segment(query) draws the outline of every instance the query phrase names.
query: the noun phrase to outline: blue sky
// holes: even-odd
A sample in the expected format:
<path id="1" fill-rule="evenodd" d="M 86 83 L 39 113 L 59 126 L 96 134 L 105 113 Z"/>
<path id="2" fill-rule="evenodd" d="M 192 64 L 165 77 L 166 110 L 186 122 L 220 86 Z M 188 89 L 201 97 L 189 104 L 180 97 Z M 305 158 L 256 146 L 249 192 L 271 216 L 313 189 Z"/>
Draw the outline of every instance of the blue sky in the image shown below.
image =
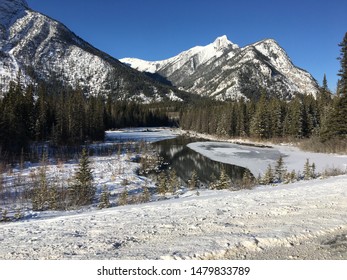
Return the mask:
<path id="1" fill-rule="evenodd" d="M 119 59 L 125 57 L 134 57 L 150 60 L 159 60 L 171 57 L 185 50 L 197 45 L 205 45 L 213 41 L 218 36 L 227 35 L 230 41 L 237 44 L 241 47 L 266 38 L 273 38 L 285 49 L 294 64 L 310 72 L 321 85 L 324 73 L 326 73 L 329 87 L 335 91 L 337 79 L 337 73 L 340 67 L 337 58 L 341 52 L 338 46 L 347 30 L 347 0 L 332 0 L 328 1 L 318 0 L 244 0 L 172 0 L 168 1 L 158 0 L 26 0 L 31 8 L 62 22 L 78 35 L 96 47 Z"/>

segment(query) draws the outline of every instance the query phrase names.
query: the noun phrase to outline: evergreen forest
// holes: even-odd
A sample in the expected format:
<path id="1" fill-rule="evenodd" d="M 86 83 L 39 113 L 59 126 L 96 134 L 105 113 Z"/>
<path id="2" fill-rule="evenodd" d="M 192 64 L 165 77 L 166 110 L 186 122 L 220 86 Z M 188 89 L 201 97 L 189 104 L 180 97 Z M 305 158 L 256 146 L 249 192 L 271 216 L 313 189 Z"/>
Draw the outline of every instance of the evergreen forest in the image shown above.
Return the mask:
<path id="1" fill-rule="evenodd" d="M 53 146 L 74 146 L 92 142 L 104 140 L 105 130 L 117 128 L 142 126 L 146 127 L 159 126 L 171 126 L 168 116 L 158 108 L 142 105 L 134 102 L 118 101 L 112 99 L 112 97 L 92 96 L 86 97 L 81 90 L 66 89 L 42 84 L 36 87 L 30 86 L 22 88 L 19 75 L 16 82 L 11 82 L 9 89 L 0 100 L 0 158 L 8 160 L 27 153 L 31 144 L 48 142 Z"/>

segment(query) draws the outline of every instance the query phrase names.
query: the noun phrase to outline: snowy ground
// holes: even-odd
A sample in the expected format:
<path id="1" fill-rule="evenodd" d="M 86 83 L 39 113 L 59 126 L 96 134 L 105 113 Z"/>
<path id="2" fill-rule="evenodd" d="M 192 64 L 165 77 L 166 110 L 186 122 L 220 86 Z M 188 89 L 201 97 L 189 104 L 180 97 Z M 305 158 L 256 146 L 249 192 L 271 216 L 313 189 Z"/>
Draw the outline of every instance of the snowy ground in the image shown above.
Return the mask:
<path id="1" fill-rule="evenodd" d="M 199 193 L 189 191 L 174 198 L 143 204 L 115 207 L 99 211 L 95 205 L 87 209 L 64 212 L 60 211 L 37 213 L 28 211 L 26 219 L 16 222 L 0 224 L 0 259 L 179 259 L 202 258 L 251 258 L 290 259 L 294 258 L 315 259 L 347 259 L 347 174 L 342 176 L 298 182 L 286 185 L 258 187 L 252 190 L 242 190 L 237 192 L 204 190 Z M 134 194 L 146 184 L 146 178 L 135 175 L 138 164 L 129 160 L 130 153 L 117 156 L 92 157 L 94 176 L 100 191 L 102 186 L 107 185 L 114 199 L 125 187 Z M 244 147 L 226 146 L 222 143 L 203 144 L 204 150 L 208 150 L 210 157 L 214 156 L 216 148 L 219 153 L 223 151 L 228 158 L 236 158 L 239 165 L 247 159 L 251 162 L 261 159 L 260 164 L 266 168 L 269 160 L 276 161 L 278 153 L 286 155 L 285 162 L 288 167 L 297 170 L 304 164 L 308 154 L 288 146 L 277 147 L 269 153 L 259 148 Z M 150 131 L 142 130 L 109 132 L 109 140 L 142 139 L 153 141 L 169 137 L 174 137 L 175 133 L 168 130 L 156 130 Z M 328 158 L 321 155 L 309 154 L 310 161 L 315 162 L 317 169 L 323 168 L 332 161 L 334 165 L 344 166 L 346 157 L 334 156 Z M 49 176 L 70 176 L 76 164 L 49 164 Z M 19 172 L 29 175 L 36 166 L 31 166 Z M 12 175 L 5 179 L 14 181 L 18 171 L 14 170 Z M 259 155 L 254 160 L 249 154 Z M 150 188 L 154 183 L 148 182 Z"/>
<path id="2" fill-rule="evenodd" d="M 236 192 L 224 191 L 207 191 L 198 196 L 192 193 L 183 198 L 139 205 L 132 205 L 97 211 L 69 215 L 41 220 L 12 223 L 1 225 L 0 248 L 0 259 L 181 259 L 214 257 L 223 258 L 227 254 L 242 252 L 242 256 L 259 252 L 266 252 L 274 247 L 293 248 L 310 244 L 310 240 L 323 236 L 347 232 L 347 175 L 322 180 L 304 181 L 289 185 L 260 187 L 254 190 L 244 190 Z M 332 258 L 347 258 L 345 246 L 344 251 L 333 254 Z M 294 256 L 282 256 L 289 259 Z"/>
<path id="3" fill-rule="evenodd" d="M 132 140 L 149 142 L 153 142 L 173 138 L 177 136 L 178 131 L 176 130 L 161 128 L 135 128 L 131 129 L 122 129 L 114 131 L 106 131 L 106 141 L 123 141 Z"/>

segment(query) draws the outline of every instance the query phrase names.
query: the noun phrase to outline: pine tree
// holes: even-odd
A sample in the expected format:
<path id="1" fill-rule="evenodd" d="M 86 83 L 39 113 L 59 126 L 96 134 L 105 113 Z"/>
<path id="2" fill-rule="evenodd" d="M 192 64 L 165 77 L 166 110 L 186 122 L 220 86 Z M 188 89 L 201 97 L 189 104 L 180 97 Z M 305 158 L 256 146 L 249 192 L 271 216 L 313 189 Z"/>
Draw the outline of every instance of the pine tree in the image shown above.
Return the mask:
<path id="1" fill-rule="evenodd" d="M 8 211 L 9 210 L 5 209 L 1 211 L 1 217 L 0 222 L 9 222 L 11 220 L 8 216 Z"/>
<path id="2" fill-rule="evenodd" d="M 51 186 L 49 190 L 49 194 L 48 205 L 49 209 L 53 210 L 57 210 L 62 206 L 60 205 L 59 204 L 59 193 L 58 188 L 56 184 L 53 184 L 53 186 Z"/>
<path id="3" fill-rule="evenodd" d="M 211 177 L 208 187 L 209 189 L 213 189 L 212 190 L 217 188 L 217 182 L 218 184 L 217 178 L 214 173 L 213 175 L 212 173 Z"/>
<path id="4" fill-rule="evenodd" d="M 157 180 L 158 181 L 157 188 L 158 193 L 163 196 L 167 193 L 168 189 L 167 184 L 167 177 L 165 173 L 166 172 L 160 172 L 160 173 Z"/>
<path id="5" fill-rule="evenodd" d="M 191 190 L 195 190 L 199 187 L 199 183 L 198 176 L 196 171 L 195 169 L 192 173 L 191 177 L 188 181 L 188 188 Z"/>
<path id="6" fill-rule="evenodd" d="M 261 180 L 261 183 L 266 185 L 274 183 L 274 180 L 275 178 L 273 170 L 270 164 L 269 164 L 267 169 L 264 175 Z"/>
<path id="7" fill-rule="evenodd" d="M 229 176 L 227 174 L 225 168 L 222 168 L 220 174 L 219 179 L 212 179 L 210 184 L 208 188 L 218 190 L 227 189 L 231 187 L 231 180 Z M 213 177 L 215 177 L 214 175 Z"/>
<path id="8" fill-rule="evenodd" d="M 319 116 L 319 136 L 321 140 L 322 141 L 326 141 L 330 136 L 330 125 L 331 114 L 333 110 L 332 105 L 332 100 L 331 95 L 332 95 L 328 88 L 328 84 L 325 73 L 324 75 L 323 81 L 323 85 L 320 91 L 320 93 L 317 99 L 318 104 Z"/>
<path id="9" fill-rule="evenodd" d="M 292 170 L 292 172 L 288 172 L 285 174 L 283 182 L 286 184 L 295 182 L 297 180 L 297 176 L 295 170 Z"/>
<path id="10" fill-rule="evenodd" d="M 277 161 L 275 167 L 275 173 L 274 171 L 275 178 L 278 182 L 282 182 L 286 173 L 287 173 L 287 170 L 284 164 L 283 156 L 281 154 Z"/>
<path id="11" fill-rule="evenodd" d="M 340 77 L 338 89 L 338 97 L 334 100 L 332 113 L 330 115 L 328 121 L 329 125 L 327 130 L 325 134 L 325 139 L 334 138 L 339 138 L 346 139 L 347 135 L 347 117 L 346 119 L 347 113 L 347 32 L 346 32 L 342 42 L 339 45 L 341 48 L 339 60 L 340 60 L 341 67 L 338 74 Z"/>
<path id="12" fill-rule="evenodd" d="M 347 31 L 344 36 L 343 40 L 339 45 L 340 49 L 341 48 L 340 52 L 340 56 L 339 58 L 341 67 L 338 74 L 341 78 L 340 79 L 340 85 L 339 89 L 340 95 L 345 96 L 343 97 L 347 98 Z"/>
<path id="13" fill-rule="evenodd" d="M 326 79 L 326 74 L 324 73 L 322 85 L 322 90 L 323 92 L 327 92 L 329 91 L 328 86 L 327 77 Z"/>
<path id="14" fill-rule="evenodd" d="M 303 138 L 305 129 L 304 124 L 304 108 L 302 100 L 299 100 L 301 99 L 297 97 L 289 103 L 289 112 L 291 120 L 289 124 L 289 135 L 290 135 L 297 138 Z"/>
<path id="15" fill-rule="evenodd" d="M 307 159 L 304 166 L 304 172 L 303 170 L 304 174 L 303 173 L 304 177 L 304 180 L 309 180 L 314 178 L 315 176 L 314 172 L 315 168 L 315 164 L 311 165 L 310 164 L 309 159 Z"/>
<path id="16" fill-rule="evenodd" d="M 70 194 L 70 200 L 73 206 L 78 206 L 87 205 L 92 203 L 95 195 L 96 190 L 93 184 L 93 177 L 87 150 L 83 148 L 79 164 L 79 167 L 74 177 L 74 181 L 69 188 Z"/>
<path id="17" fill-rule="evenodd" d="M 48 184 L 47 175 L 47 154 L 43 153 L 41 164 L 43 165 L 39 168 L 38 178 L 35 182 L 33 191 L 32 192 L 31 203 L 32 201 L 32 207 L 34 211 L 43 211 L 48 209 L 49 207 L 50 192 Z"/>
<path id="18" fill-rule="evenodd" d="M 168 184 L 168 190 L 169 192 L 174 194 L 177 190 L 179 186 L 179 182 L 176 171 L 175 170 L 171 170 L 169 173 Z"/>
<path id="19" fill-rule="evenodd" d="M 275 98 L 273 99 L 272 99 L 270 104 L 271 112 L 271 122 L 272 120 L 271 127 L 271 136 L 274 137 L 282 137 L 283 135 L 284 112 L 283 106 L 281 101 Z"/>
<path id="20" fill-rule="evenodd" d="M 315 177 L 316 179 L 316 167 L 315 163 L 312 163 L 311 168 L 311 172 L 313 180 Z"/>
<path id="21" fill-rule="evenodd" d="M 259 101 L 256 106 L 256 111 L 251 122 L 251 136 L 262 139 L 266 139 L 270 137 L 271 132 L 270 129 L 271 123 L 270 119 L 270 115 L 267 109 L 267 105 L 266 96 L 265 92 L 263 92 Z"/>
<path id="22" fill-rule="evenodd" d="M 107 186 L 105 185 L 101 194 L 100 201 L 99 205 L 97 206 L 101 209 L 105 208 L 109 208 L 110 206 L 110 199 L 109 201 L 110 196 L 110 192 L 108 190 Z"/>
<path id="23" fill-rule="evenodd" d="M 125 188 L 120 195 L 118 200 L 118 204 L 121 206 L 127 205 L 128 203 L 128 199 L 129 193 L 128 195 L 128 190 Z"/>
<path id="24" fill-rule="evenodd" d="M 149 202 L 151 197 L 150 191 L 149 190 L 147 186 L 145 186 L 144 185 L 143 190 L 141 197 L 141 202 L 144 203 Z"/>
<path id="25" fill-rule="evenodd" d="M 24 215 L 21 210 L 21 208 L 18 208 L 15 213 L 14 215 L 14 219 L 17 220 L 18 220 L 22 219 Z"/>
<path id="26" fill-rule="evenodd" d="M 339 97 L 337 97 L 334 101 L 333 106 L 333 110 L 329 116 L 328 125 L 329 123 L 328 129 L 327 138 L 346 138 L 347 136 L 347 117 L 346 119 L 347 113 L 347 95 L 343 95 Z"/>
<path id="27" fill-rule="evenodd" d="M 225 168 L 222 168 L 221 171 L 219 180 L 217 189 L 221 189 L 220 190 L 224 189 L 228 189 L 230 187 L 231 183 L 230 177 L 227 174 Z"/>
<path id="28" fill-rule="evenodd" d="M 253 186 L 254 184 L 254 179 L 250 171 L 247 168 L 244 173 L 242 179 L 242 186 L 245 188 L 249 188 Z"/>

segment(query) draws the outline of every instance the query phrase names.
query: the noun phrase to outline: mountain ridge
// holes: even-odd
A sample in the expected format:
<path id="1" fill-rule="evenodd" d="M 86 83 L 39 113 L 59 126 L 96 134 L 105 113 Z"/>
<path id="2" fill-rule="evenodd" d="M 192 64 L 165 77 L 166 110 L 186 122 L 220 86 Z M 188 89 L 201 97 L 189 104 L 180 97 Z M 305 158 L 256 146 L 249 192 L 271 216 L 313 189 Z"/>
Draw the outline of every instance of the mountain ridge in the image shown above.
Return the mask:
<path id="1" fill-rule="evenodd" d="M 12 23 L 12 21 L 21 16 L 23 16 L 26 9 L 30 9 L 26 1 L 24 0 L 10 0 L 12 1 L 6 0 L 2 0 L 0 3 L 0 25 L 6 27 Z"/>
<path id="2" fill-rule="evenodd" d="M 256 91 L 262 88 L 266 90 L 271 94 L 285 99 L 290 98 L 298 93 L 316 95 L 318 91 L 318 85 L 314 78 L 306 71 L 295 66 L 285 51 L 274 39 L 268 38 L 246 46 L 241 48 L 237 45 L 228 40 L 226 35 L 219 37 L 212 43 L 202 47 L 198 46 L 182 52 L 175 56 L 162 61 L 149 61 L 133 58 L 128 58 L 120 59 L 120 61 L 135 69 L 140 71 L 160 74 L 174 85 L 183 90 L 191 92 L 221 100 L 245 98 L 253 98 Z M 216 48 L 220 44 L 221 48 Z"/>
<path id="3" fill-rule="evenodd" d="M 67 86 L 80 89 L 87 95 L 107 95 L 112 94 L 116 100 L 134 100 L 145 103 L 164 100 L 172 98 L 181 99 L 184 94 L 172 87 L 164 85 L 142 73 L 127 67 L 117 59 L 94 47 L 71 31 L 62 23 L 29 8 L 26 1 L 22 0 L 11 1 L 7 0 L 2 0 L 0 8 L 0 94 L 6 92 L 10 81 L 15 81 L 20 71 L 22 85 L 36 84 L 40 82 L 54 80 Z"/>

